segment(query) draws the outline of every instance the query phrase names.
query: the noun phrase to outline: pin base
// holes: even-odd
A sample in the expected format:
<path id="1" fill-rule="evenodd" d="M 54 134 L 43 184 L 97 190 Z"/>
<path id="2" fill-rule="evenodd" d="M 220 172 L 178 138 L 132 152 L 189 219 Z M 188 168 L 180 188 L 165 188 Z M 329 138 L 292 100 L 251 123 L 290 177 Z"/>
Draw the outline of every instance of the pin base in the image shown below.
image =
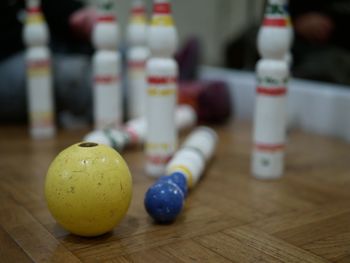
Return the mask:
<path id="1" fill-rule="evenodd" d="M 30 136 L 34 139 L 49 139 L 54 137 L 56 132 L 54 127 L 48 127 L 46 128 L 34 128 L 30 129 Z"/>
<path id="2" fill-rule="evenodd" d="M 283 174 L 284 160 L 284 151 L 272 152 L 254 151 L 253 155 L 252 166 L 252 174 L 255 178 L 265 180 L 271 180 L 280 178 Z"/>

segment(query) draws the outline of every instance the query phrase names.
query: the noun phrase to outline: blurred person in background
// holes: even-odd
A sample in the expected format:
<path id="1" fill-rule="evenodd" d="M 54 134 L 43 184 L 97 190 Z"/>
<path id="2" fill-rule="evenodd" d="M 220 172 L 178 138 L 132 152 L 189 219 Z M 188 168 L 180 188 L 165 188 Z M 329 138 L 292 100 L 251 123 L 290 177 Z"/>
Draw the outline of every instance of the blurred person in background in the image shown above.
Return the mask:
<path id="1" fill-rule="evenodd" d="M 350 85 L 350 36 L 349 32 L 350 18 L 350 0 L 303 0 L 305 1 L 292 0 L 290 3 L 290 11 L 293 21 L 295 32 L 295 40 L 292 52 L 294 56 L 293 72 L 297 77 L 307 78 Z"/>
<path id="2" fill-rule="evenodd" d="M 90 118 L 91 102 L 91 76 L 90 57 L 92 50 L 90 43 L 90 34 L 98 13 L 93 9 L 84 7 L 81 3 L 74 0 L 42 0 L 42 10 L 49 28 L 50 42 L 49 47 L 52 53 L 52 61 L 56 111 L 61 113 L 58 117 L 63 125 L 78 121 L 86 122 Z M 25 0 L 1 0 L 0 5 L 0 84 L 0 122 L 23 122 L 27 119 L 25 47 L 23 41 L 22 34 L 25 18 Z"/>
<path id="3" fill-rule="evenodd" d="M 295 36 L 292 51 L 293 58 L 292 73 L 294 77 L 304 78 L 341 84 L 350 85 L 350 36 L 348 33 L 348 27 L 350 24 L 350 0 L 289 0 L 289 7 L 294 28 Z M 225 65 L 230 68 L 249 70 L 254 70 L 256 62 L 259 58 L 256 47 L 256 38 L 260 25 L 256 25 L 249 29 L 236 39 L 229 42 L 226 47 L 225 52 Z"/>

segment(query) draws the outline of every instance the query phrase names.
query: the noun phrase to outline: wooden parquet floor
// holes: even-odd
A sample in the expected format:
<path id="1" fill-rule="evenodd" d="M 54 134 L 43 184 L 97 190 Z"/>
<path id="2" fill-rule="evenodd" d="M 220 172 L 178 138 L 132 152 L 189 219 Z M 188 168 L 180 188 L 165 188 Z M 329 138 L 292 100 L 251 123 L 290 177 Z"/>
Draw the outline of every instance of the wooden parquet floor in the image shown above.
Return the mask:
<path id="1" fill-rule="evenodd" d="M 286 172 L 284 177 L 277 181 L 262 182 L 252 178 L 249 173 L 251 141 L 251 131 L 249 123 L 236 123 L 214 128 L 219 132 L 220 140 L 215 157 L 199 184 L 190 194 L 187 200 L 185 209 L 176 222 L 170 225 L 155 225 L 143 209 L 143 198 L 146 190 L 154 181 L 143 174 L 144 159 L 141 148 L 128 149 L 123 154 L 132 172 L 134 184 L 132 203 L 126 216 L 119 226 L 111 233 L 95 238 L 82 238 L 70 234 L 56 224 L 46 207 L 43 190 L 45 176 L 48 166 L 59 151 L 82 138 L 84 131 L 61 131 L 55 139 L 46 141 L 32 141 L 28 137 L 24 127 L 1 127 L 0 133 L 0 262 L 220 262 L 337 262 L 341 263 L 350 262 L 350 145 L 340 140 L 293 131 L 289 136 L 286 160 Z"/>

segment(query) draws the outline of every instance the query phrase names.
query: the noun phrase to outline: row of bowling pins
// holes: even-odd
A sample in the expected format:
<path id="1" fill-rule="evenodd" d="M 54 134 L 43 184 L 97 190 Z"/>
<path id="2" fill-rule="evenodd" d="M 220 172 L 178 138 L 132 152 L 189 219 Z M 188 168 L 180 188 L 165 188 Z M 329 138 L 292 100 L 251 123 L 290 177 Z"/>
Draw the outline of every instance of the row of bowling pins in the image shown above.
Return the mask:
<path id="1" fill-rule="evenodd" d="M 262 58 L 258 62 L 256 68 L 257 81 L 256 96 L 256 102 L 254 124 L 252 167 L 252 174 L 256 177 L 262 179 L 271 179 L 280 177 L 283 173 L 284 167 L 284 157 L 286 136 L 287 114 L 286 110 L 288 81 L 290 73 L 289 70 L 292 58 L 290 54 L 290 50 L 293 39 L 293 31 L 289 14 L 287 0 L 269 0 L 266 9 L 262 25 L 258 34 L 258 50 Z"/>
<path id="2" fill-rule="evenodd" d="M 128 53 L 129 76 L 128 103 L 129 107 L 128 114 L 130 118 L 139 117 L 145 114 L 145 100 L 147 84 L 146 79 L 146 62 L 150 55 L 150 48 L 155 56 L 162 56 L 169 57 L 175 52 L 177 40 L 176 30 L 172 25 L 172 20 L 170 14 L 170 4 L 166 1 L 156 0 L 152 22 L 152 26 L 148 29 L 145 9 L 141 0 L 133 0 L 130 22 L 128 29 L 128 42 L 130 46 Z M 93 60 L 94 82 L 94 119 L 96 129 L 120 124 L 122 115 L 120 76 L 120 57 L 117 50 L 118 34 L 118 28 L 113 0 L 100 0 L 98 4 L 98 20 L 93 30 L 92 41 L 96 50 Z M 48 29 L 40 8 L 40 0 L 27 0 L 27 17 L 24 29 L 24 41 L 27 46 L 26 58 L 28 67 L 28 101 L 31 124 L 31 132 L 34 137 L 50 137 L 55 133 L 53 112 L 51 64 L 50 53 L 47 47 L 49 36 Z"/>
<path id="3" fill-rule="evenodd" d="M 173 57 L 177 44 L 177 31 L 173 24 L 171 13 L 171 6 L 169 0 L 154 0 L 153 14 L 150 26 L 147 26 L 144 8 L 140 0 L 135 0 L 133 4 L 131 22 L 128 31 L 130 46 L 129 56 L 131 83 L 131 89 L 135 91 L 130 94 L 132 98 L 128 103 L 136 109 L 130 113 L 132 117 L 146 115 L 147 128 L 145 144 L 147 162 L 146 169 L 149 174 L 157 176 L 162 174 L 167 163 L 175 151 L 177 144 L 177 134 L 175 120 L 176 94 L 178 69 Z M 93 87 L 94 121 L 96 129 L 121 126 L 122 118 L 122 97 L 120 83 L 120 56 L 117 50 L 118 28 L 113 0 L 100 0 L 98 4 L 98 20 L 93 30 L 92 41 L 96 50 L 93 59 L 93 70 L 94 74 Z M 27 19 L 24 31 L 24 38 L 27 48 L 29 108 L 31 124 L 31 133 L 33 137 L 51 137 L 55 131 L 53 112 L 52 90 L 50 66 L 50 53 L 47 47 L 48 37 L 48 30 L 41 12 L 39 0 L 27 0 Z M 144 105 L 147 100 L 147 107 Z"/>
<path id="4" fill-rule="evenodd" d="M 177 45 L 177 32 L 171 14 L 171 6 L 169 0 L 154 0 L 153 13 L 150 25 L 147 26 L 144 6 L 140 0 L 135 0 L 132 7 L 131 20 L 128 30 L 129 49 L 128 53 L 129 75 L 129 115 L 133 118 L 145 116 L 147 124 L 145 143 L 146 163 L 146 172 L 153 176 L 161 176 L 165 171 L 165 166 L 175 152 L 177 144 L 177 132 L 175 118 L 178 67 L 176 62 L 173 58 Z M 93 60 L 94 75 L 94 117 L 96 129 L 120 126 L 122 113 L 119 68 L 119 55 L 116 50 L 117 26 L 112 5 L 114 0 L 106 0 L 100 3 L 100 11 L 99 20 L 94 31 L 93 40 L 96 50 Z"/>

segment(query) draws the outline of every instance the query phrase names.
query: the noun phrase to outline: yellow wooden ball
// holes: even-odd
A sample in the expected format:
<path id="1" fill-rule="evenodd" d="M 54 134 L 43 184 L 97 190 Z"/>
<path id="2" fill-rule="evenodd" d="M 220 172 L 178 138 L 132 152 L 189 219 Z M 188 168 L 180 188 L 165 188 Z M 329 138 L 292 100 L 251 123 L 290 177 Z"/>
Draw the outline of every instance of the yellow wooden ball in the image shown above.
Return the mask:
<path id="1" fill-rule="evenodd" d="M 67 230 L 77 235 L 86 236 L 97 236 L 112 230 L 121 220 L 125 215 L 127 211 L 131 200 L 132 192 L 132 179 L 127 164 L 120 155 L 110 147 L 100 144 L 86 142 L 82 142 L 71 146 L 62 151 L 54 160 L 51 164 L 46 175 L 45 190 L 46 199 L 50 212 L 60 225 Z"/>

